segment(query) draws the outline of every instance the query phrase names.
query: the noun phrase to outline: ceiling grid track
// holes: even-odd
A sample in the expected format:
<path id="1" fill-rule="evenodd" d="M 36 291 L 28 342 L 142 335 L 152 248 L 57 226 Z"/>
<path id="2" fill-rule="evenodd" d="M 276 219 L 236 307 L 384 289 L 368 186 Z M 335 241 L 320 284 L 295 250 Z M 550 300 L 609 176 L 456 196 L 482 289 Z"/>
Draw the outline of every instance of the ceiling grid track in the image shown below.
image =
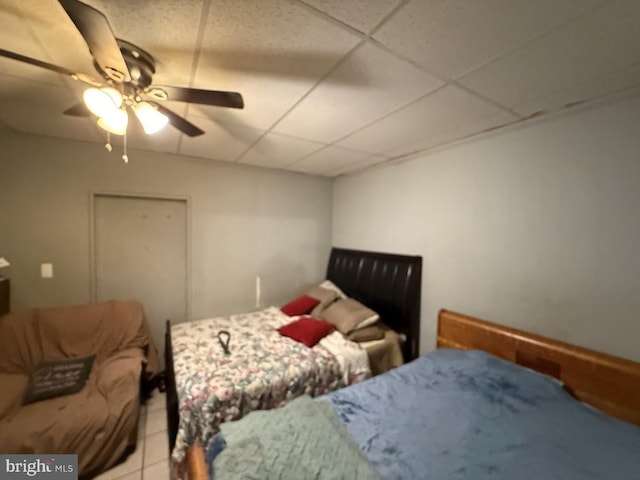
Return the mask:
<path id="1" fill-rule="evenodd" d="M 202 44 L 204 36 L 210 8 L 211 0 L 203 0 L 203 2 L 196 40 L 196 46 L 194 51 L 188 85 L 189 87 L 193 87 L 202 49 Z M 182 148 L 182 143 L 185 136 L 183 133 L 178 136 L 178 141 L 177 152 L 180 153 Z M 189 111 L 189 105 L 188 103 L 184 106 L 182 114 L 186 117 Z"/>
<path id="2" fill-rule="evenodd" d="M 403 0 L 392 10 L 375 26 L 371 30 L 369 34 L 364 34 L 350 27 L 346 27 L 348 31 L 352 33 L 356 32 L 362 39 L 328 70 L 323 76 L 319 78 L 313 86 L 304 94 L 279 118 L 256 140 L 244 151 L 238 156 L 235 162 L 240 163 L 241 159 L 258 143 L 268 134 L 292 111 L 334 72 L 338 68 L 345 62 L 360 48 L 369 41 L 373 33 L 406 4 L 409 0 Z M 323 13 L 301 1 L 293 0 L 295 4 L 303 6 L 313 12 L 322 16 L 323 19 L 328 19 L 335 21 L 332 17 Z M 290 166 L 305 158 L 334 144 L 336 140 L 330 144 L 325 144 L 323 147 L 313 151 L 299 158 L 294 162 L 287 166 Z M 345 29 L 343 22 L 337 22 L 341 27 Z"/>

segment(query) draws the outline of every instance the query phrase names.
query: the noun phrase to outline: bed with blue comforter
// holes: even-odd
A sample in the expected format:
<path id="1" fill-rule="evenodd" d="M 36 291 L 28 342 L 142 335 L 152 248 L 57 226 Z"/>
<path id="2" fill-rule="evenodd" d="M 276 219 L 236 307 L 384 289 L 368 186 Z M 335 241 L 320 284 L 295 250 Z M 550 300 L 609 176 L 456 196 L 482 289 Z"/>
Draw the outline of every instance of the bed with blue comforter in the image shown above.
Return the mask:
<path id="1" fill-rule="evenodd" d="M 557 380 L 500 359 L 484 352 L 441 349 L 385 374 L 313 400 L 305 398 L 292 402 L 281 411 L 257 412 L 240 421 L 223 424 L 220 435 L 208 450 L 212 478 L 218 479 L 245 478 L 284 479 L 324 478 L 443 479 L 504 480 L 520 479 L 573 480 L 640 480 L 640 428 L 604 414 L 572 398 Z"/>

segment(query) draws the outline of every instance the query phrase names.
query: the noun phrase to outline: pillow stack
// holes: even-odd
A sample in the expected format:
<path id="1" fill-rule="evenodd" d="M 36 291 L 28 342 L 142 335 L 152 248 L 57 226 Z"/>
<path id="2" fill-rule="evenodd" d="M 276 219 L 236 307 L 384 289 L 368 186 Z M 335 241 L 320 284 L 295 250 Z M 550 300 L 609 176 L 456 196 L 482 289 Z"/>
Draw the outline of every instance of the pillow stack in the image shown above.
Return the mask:
<path id="1" fill-rule="evenodd" d="M 384 330 L 378 323 L 380 318 L 377 313 L 356 300 L 345 295 L 343 291 L 329 280 L 325 280 L 319 285 L 307 288 L 302 295 L 283 306 L 281 310 L 290 316 L 312 315 L 292 322 L 278 329 L 280 333 L 311 347 L 332 331 L 336 329 L 352 341 L 363 342 L 381 339 L 385 336 Z"/>
<path id="2" fill-rule="evenodd" d="M 312 286 L 306 290 L 303 294 L 281 307 L 281 311 L 287 315 L 293 317 L 303 316 L 279 328 L 278 331 L 281 335 L 286 336 L 303 344 L 310 348 L 335 329 L 333 324 L 317 318 L 324 309 L 330 304 L 336 300 L 337 294 L 335 291 L 322 288 L 318 286 Z"/>

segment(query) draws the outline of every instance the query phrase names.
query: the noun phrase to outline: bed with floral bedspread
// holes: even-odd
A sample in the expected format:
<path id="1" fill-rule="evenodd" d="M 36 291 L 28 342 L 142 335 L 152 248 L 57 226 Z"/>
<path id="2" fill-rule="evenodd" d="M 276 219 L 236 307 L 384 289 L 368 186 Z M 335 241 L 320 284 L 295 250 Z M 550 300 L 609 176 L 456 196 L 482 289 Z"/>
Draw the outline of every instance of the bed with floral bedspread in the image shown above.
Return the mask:
<path id="1" fill-rule="evenodd" d="M 364 351 L 335 331 L 311 348 L 278 334 L 277 328 L 293 320 L 274 306 L 260 311 L 176 324 L 171 327 L 174 368 L 180 420 L 172 460 L 179 462 L 184 458 L 187 447 L 197 441 L 205 445 L 219 429 L 220 422 L 238 419 L 253 410 L 276 408 L 303 394 L 315 396 L 327 393 L 368 377 L 370 373 Z M 217 335 L 223 329 L 230 333 L 229 354 L 225 354 Z"/>

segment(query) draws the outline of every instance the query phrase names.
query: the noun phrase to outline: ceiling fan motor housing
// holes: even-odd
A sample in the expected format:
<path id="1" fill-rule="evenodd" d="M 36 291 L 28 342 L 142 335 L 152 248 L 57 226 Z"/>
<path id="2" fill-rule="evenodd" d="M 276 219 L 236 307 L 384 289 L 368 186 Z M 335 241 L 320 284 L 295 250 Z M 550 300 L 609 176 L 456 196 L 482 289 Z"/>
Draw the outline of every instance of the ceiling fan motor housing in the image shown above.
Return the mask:
<path id="1" fill-rule="evenodd" d="M 121 39 L 116 39 L 124 60 L 129 70 L 131 81 L 123 83 L 132 85 L 137 90 L 141 90 L 149 86 L 156 71 L 154 58 L 149 53 L 137 46 L 131 43 Z M 109 72 L 103 72 L 94 59 L 94 65 L 98 71 L 108 78 L 113 78 Z"/>

